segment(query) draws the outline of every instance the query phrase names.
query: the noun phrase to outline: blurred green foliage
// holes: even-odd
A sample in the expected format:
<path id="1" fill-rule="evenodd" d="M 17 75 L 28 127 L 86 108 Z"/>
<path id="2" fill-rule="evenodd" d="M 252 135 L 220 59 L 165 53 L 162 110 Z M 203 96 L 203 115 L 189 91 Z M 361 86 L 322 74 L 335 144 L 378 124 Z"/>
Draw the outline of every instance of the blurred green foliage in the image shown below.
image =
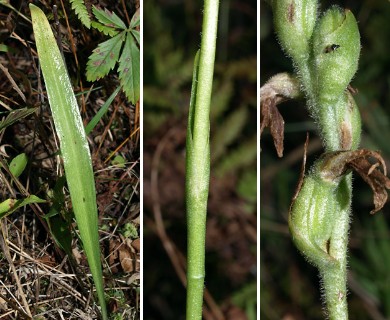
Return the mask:
<path id="1" fill-rule="evenodd" d="M 265 319 L 324 319 L 316 270 L 306 262 L 292 245 L 287 224 L 288 211 L 296 186 L 300 172 L 306 131 L 310 133 L 310 145 L 318 145 L 308 155 L 306 170 L 322 152 L 315 130 L 305 108 L 304 100 L 284 103 L 279 108 L 286 123 L 285 150 L 283 159 L 278 159 L 269 132 L 264 132 L 261 139 L 261 220 L 260 224 L 261 316 Z M 371 189 L 355 174 L 354 182 L 352 220 L 350 235 L 349 294 L 348 296 L 350 319 L 390 319 L 390 261 L 388 257 L 390 236 L 389 221 L 390 206 L 387 204 L 382 211 L 373 216 L 368 213 L 373 207 Z M 351 10 L 357 19 L 361 36 L 362 48 L 358 72 L 350 85 L 358 90 L 355 99 L 361 112 L 363 129 L 361 147 L 380 151 L 385 160 L 390 160 L 390 124 L 390 58 L 388 45 L 390 37 L 390 2 L 377 0 L 373 1 L 331 1 Z M 271 76 L 280 72 L 292 72 L 293 68 L 289 59 L 285 57 L 275 37 L 272 24 L 272 13 L 269 5 L 262 1 L 261 6 L 260 58 L 261 86 Z M 321 1 L 321 8 L 326 9 L 331 4 L 327 1 Z"/>

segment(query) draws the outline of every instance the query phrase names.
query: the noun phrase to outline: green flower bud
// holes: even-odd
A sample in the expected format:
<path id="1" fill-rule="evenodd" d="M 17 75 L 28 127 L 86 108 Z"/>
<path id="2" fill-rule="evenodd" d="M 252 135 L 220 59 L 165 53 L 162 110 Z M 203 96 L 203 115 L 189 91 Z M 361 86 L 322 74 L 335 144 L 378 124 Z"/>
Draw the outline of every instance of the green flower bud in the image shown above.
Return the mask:
<path id="1" fill-rule="evenodd" d="M 304 180 L 300 189 L 294 199 L 290 209 L 289 220 L 289 227 L 294 243 L 301 252 L 308 260 L 319 268 L 323 268 L 334 261 L 329 251 L 332 233 L 335 226 L 336 216 L 339 212 L 340 201 L 337 193 L 341 177 L 334 177 L 330 175 L 327 168 L 322 168 L 324 165 L 324 159 L 318 160 L 313 169 Z"/>
<path id="2" fill-rule="evenodd" d="M 299 65 L 301 64 L 309 58 L 310 50 L 310 39 L 312 35 L 317 15 L 317 0 L 274 0 L 273 2 L 274 22 L 275 28 L 282 46 L 288 55 Z"/>
<path id="3" fill-rule="evenodd" d="M 348 10 L 343 10 L 334 6 L 327 11 L 316 25 L 313 34 L 313 43 L 312 78 L 314 82 L 314 90 L 321 105 L 325 103 L 331 103 L 338 99 L 341 94 L 346 88 L 357 70 L 360 51 L 360 37 L 357 23 L 353 14 Z"/>
<path id="4" fill-rule="evenodd" d="M 322 124 L 321 131 L 324 141 L 325 141 L 326 151 L 347 150 L 354 150 L 358 148 L 360 142 L 361 126 L 360 112 L 351 94 L 347 91 L 339 95 L 339 99 L 335 99 L 333 103 L 325 103 L 320 106 L 319 111 L 319 120 Z"/>

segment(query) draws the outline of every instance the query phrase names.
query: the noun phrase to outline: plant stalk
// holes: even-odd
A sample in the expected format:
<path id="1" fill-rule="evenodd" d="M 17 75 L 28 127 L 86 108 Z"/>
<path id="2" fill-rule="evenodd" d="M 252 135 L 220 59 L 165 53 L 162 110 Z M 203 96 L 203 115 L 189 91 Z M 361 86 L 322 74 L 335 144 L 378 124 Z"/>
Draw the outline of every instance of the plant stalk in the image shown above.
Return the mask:
<path id="1" fill-rule="evenodd" d="M 210 122 L 209 118 L 215 55 L 219 0 L 204 0 L 204 16 L 203 21 L 201 47 L 195 59 L 187 133 L 186 152 L 186 202 L 188 233 L 187 246 L 188 250 L 187 283 L 187 296 L 186 319 L 202 319 L 203 292 L 205 273 L 205 238 L 210 169 L 210 149 L 209 142 Z"/>
<path id="2" fill-rule="evenodd" d="M 329 245 L 329 255 L 336 260 L 334 263 L 319 268 L 320 276 L 322 280 L 322 284 L 324 289 L 324 295 L 327 313 L 330 320 L 348 320 L 347 289 L 347 257 L 348 235 L 350 220 L 350 213 L 352 189 L 352 175 L 351 173 L 342 179 L 338 188 L 339 198 L 343 198 L 343 201 L 339 202 L 339 209 L 337 213 L 335 225 L 337 225 L 337 227 L 333 229 L 333 233 Z"/>

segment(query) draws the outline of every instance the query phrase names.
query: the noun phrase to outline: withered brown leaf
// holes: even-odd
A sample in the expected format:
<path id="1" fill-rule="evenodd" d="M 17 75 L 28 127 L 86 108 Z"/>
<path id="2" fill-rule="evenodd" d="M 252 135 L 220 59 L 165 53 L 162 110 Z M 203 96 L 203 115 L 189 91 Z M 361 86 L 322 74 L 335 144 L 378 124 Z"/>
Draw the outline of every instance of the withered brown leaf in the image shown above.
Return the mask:
<path id="1" fill-rule="evenodd" d="M 276 106 L 286 100 L 296 98 L 300 95 L 300 85 L 298 80 L 294 77 L 286 73 L 282 73 L 274 76 L 265 84 L 264 84 L 260 90 L 260 102 L 261 114 L 260 137 L 265 127 L 269 127 L 278 156 L 282 158 L 284 148 L 283 144 L 284 138 L 284 120 Z"/>
<path id="2" fill-rule="evenodd" d="M 263 101 L 261 105 L 261 117 L 260 136 L 263 131 L 265 127 L 269 127 L 274 143 L 278 156 L 282 158 L 284 148 L 283 144 L 284 138 L 284 120 L 276 106 L 277 97 L 272 98 L 268 98 Z"/>
<path id="3" fill-rule="evenodd" d="M 322 176 L 326 179 L 333 180 L 338 178 L 351 169 L 355 170 L 371 188 L 373 192 L 374 209 L 369 213 L 374 214 L 381 210 L 387 201 L 388 196 L 387 189 L 390 189 L 390 180 L 387 176 L 387 171 L 385 162 L 381 155 L 378 152 L 365 149 L 358 149 L 360 150 L 348 151 L 341 151 L 326 153 L 323 157 L 324 159 L 321 171 Z M 382 172 L 380 169 L 382 166 Z"/>

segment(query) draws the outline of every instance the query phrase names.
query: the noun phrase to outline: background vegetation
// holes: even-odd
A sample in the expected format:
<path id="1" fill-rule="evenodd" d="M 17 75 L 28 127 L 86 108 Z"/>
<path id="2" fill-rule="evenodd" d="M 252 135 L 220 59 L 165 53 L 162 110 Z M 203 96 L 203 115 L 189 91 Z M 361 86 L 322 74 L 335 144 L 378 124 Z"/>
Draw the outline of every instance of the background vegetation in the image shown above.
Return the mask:
<path id="1" fill-rule="evenodd" d="M 315 268 L 308 264 L 295 248 L 290 238 L 287 222 L 288 212 L 298 179 L 303 155 L 303 146 L 307 131 L 310 135 L 307 169 L 322 152 L 322 147 L 312 120 L 308 117 L 303 100 L 284 103 L 279 108 L 286 122 L 284 159 L 278 159 L 269 132 L 264 133 L 261 140 L 261 220 L 260 228 L 261 317 L 265 319 L 323 319 L 318 278 Z M 388 319 L 390 315 L 390 237 L 389 220 L 390 206 L 386 205 L 382 211 L 374 216 L 368 214 L 373 207 L 371 190 L 360 178 L 355 176 L 354 181 L 352 222 L 350 234 L 348 283 L 350 291 L 348 298 L 351 319 Z M 376 150 L 380 150 L 389 168 L 390 150 L 389 144 L 390 130 L 390 111 L 389 76 L 390 60 L 388 42 L 390 35 L 390 3 L 386 1 L 365 1 L 320 1 L 323 10 L 333 4 L 352 10 L 358 22 L 362 41 L 362 48 L 358 71 L 351 85 L 359 91 L 355 98 L 362 117 L 363 132 L 361 147 Z M 270 7 L 265 2 L 261 2 L 260 33 L 260 53 L 261 86 L 275 73 L 287 71 L 292 72 L 291 62 L 283 53 L 275 38 Z"/>
<path id="2" fill-rule="evenodd" d="M 7 1 L 0 1 L 0 202 L 9 198 L 19 198 L 28 194 L 36 195 L 47 202 L 23 207 L 0 221 L 2 229 L 0 240 L 1 249 L 0 262 L 0 313 L 10 319 L 23 319 L 28 308 L 37 319 L 97 319 L 97 312 L 88 293 L 90 289 L 89 272 L 81 245 L 77 238 L 72 208 L 64 179 L 58 147 L 45 89 L 39 68 L 27 1 L 14 1 L 11 8 Z M 88 136 L 95 175 L 105 287 L 109 310 L 115 319 L 139 319 L 139 257 L 140 251 L 139 220 L 139 102 L 130 104 L 123 93 L 119 93 L 113 101 L 107 112 Z M 69 73 L 81 110 L 82 117 L 85 125 L 89 122 L 120 83 L 117 74 L 113 73 L 94 83 L 88 82 L 85 75 L 88 58 L 96 46 L 109 38 L 102 33 L 83 26 L 67 1 L 58 1 L 58 31 Z M 127 25 L 140 4 L 135 1 L 126 2 L 93 1 L 94 5 L 115 12 Z M 27 164 L 19 176 L 12 175 L 7 168 L 15 157 L 21 154 L 26 154 Z M 53 3 L 48 1 L 34 1 L 47 15 L 51 24 L 55 24 L 52 8 Z M 91 17 L 92 3 L 86 2 Z M 64 254 L 72 251 L 71 257 Z"/>
<path id="3" fill-rule="evenodd" d="M 206 287 L 209 291 L 204 315 L 206 319 L 256 319 L 256 313 L 256 138 L 256 1 L 221 1 L 220 10 L 215 75 L 211 108 L 211 151 L 212 163 L 206 246 Z M 185 264 L 186 232 L 184 189 L 185 137 L 194 57 L 200 43 L 202 1 L 181 1 L 151 0 L 144 3 L 144 196 L 145 225 L 144 232 L 144 319 L 185 319 L 185 288 L 180 282 Z"/>

